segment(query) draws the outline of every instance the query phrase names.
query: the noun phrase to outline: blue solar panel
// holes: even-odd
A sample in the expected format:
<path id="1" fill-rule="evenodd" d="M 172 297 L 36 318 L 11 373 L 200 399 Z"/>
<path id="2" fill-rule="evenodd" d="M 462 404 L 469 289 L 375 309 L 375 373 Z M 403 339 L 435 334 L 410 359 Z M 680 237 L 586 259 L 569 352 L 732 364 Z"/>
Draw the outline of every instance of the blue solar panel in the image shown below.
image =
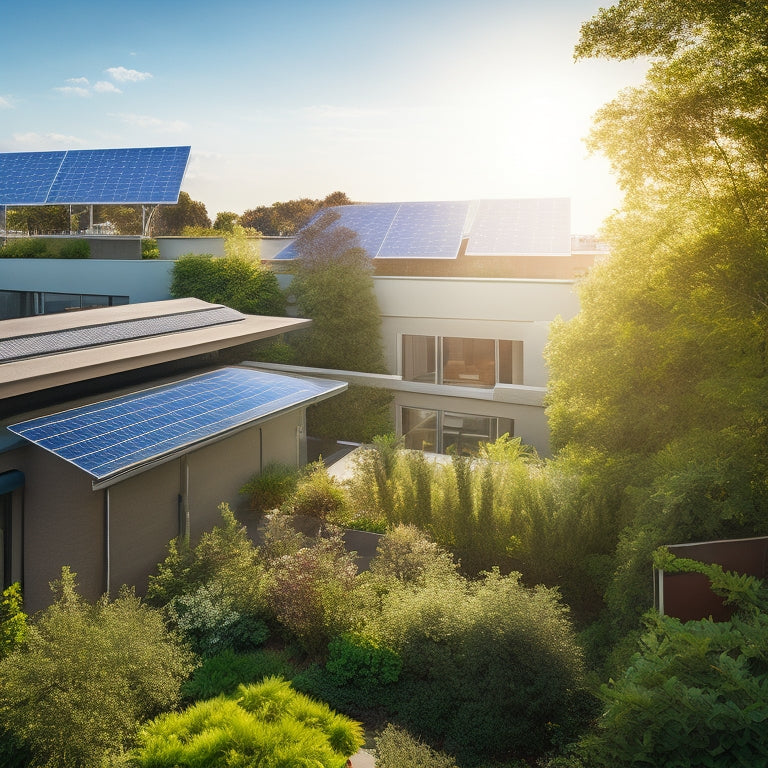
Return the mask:
<path id="1" fill-rule="evenodd" d="M 32 205 L 45 204 L 53 181 L 66 155 L 64 150 L 54 152 L 36 152 L 0 153 L 0 205 Z"/>
<path id="2" fill-rule="evenodd" d="M 190 153 L 190 146 L 97 150 L 74 150 L 65 152 L 0 154 L 0 204 L 7 205 L 42 204 L 103 204 L 176 203 Z"/>
<path id="3" fill-rule="evenodd" d="M 311 219 L 307 226 L 314 224 L 322 216 L 329 211 L 339 214 L 338 220 L 333 223 L 330 228 L 344 227 L 356 231 L 361 246 L 365 249 L 370 256 L 376 256 L 400 207 L 399 203 L 379 203 L 373 204 L 338 206 L 322 210 Z M 299 258 L 298 250 L 294 242 L 278 253 L 275 259 L 290 259 Z"/>
<path id="4" fill-rule="evenodd" d="M 471 230 L 466 255 L 570 255 L 570 200 L 565 197 L 544 199 L 481 200 Z"/>
<path id="5" fill-rule="evenodd" d="M 104 480 L 138 465 L 178 453 L 212 437 L 233 431 L 245 425 L 342 391 L 347 385 L 336 381 L 287 376 L 243 368 L 225 368 L 177 382 L 12 425 L 8 429 L 80 468 L 98 480 Z"/>
<path id="6" fill-rule="evenodd" d="M 376 256 L 382 258 L 457 258 L 470 204 L 465 201 L 452 201 L 450 202 L 414 202 L 401 204 L 389 230 Z"/>

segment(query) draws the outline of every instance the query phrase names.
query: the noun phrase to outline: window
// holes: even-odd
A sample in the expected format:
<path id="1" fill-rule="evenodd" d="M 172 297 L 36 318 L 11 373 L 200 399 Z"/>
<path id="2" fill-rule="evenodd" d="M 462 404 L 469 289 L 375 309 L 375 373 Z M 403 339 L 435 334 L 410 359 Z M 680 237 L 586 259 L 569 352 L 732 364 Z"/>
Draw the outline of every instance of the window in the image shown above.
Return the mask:
<path id="1" fill-rule="evenodd" d="M 402 334 L 402 380 L 471 387 L 492 388 L 498 383 L 524 384 L 524 365 L 523 342 L 519 340 L 502 340 Z"/>
<path id="2" fill-rule="evenodd" d="M 401 407 L 401 429 L 404 440 L 404 446 L 409 449 L 456 455 L 475 455 L 481 443 L 492 442 L 505 433 L 511 436 L 514 432 L 514 421 L 508 418 L 494 417 L 454 412 Z"/>
<path id="3" fill-rule="evenodd" d="M 11 548 L 12 544 L 11 527 L 12 493 L 5 493 L 0 496 L 0 586 L 2 590 L 6 589 L 12 583 L 11 564 Z"/>
<path id="4" fill-rule="evenodd" d="M 129 296 L 91 295 L 70 294 L 50 292 L 13 291 L 0 290 L 0 319 L 12 319 L 17 318 L 104 306 L 126 305 L 129 301 Z"/>

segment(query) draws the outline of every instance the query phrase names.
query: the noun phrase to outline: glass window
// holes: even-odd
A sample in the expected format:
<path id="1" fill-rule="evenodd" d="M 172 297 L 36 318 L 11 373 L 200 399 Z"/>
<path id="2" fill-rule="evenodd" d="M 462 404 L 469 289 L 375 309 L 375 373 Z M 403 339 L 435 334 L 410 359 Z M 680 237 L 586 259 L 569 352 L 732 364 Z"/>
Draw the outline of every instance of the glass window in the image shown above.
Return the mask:
<path id="1" fill-rule="evenodd" d="M 401 409 L 402 427 L 405 448 L 430 452 L 438 452 L 439 448 L 437 440 L 437 411 L 404 407 Z"/>
<path id="2" fill-rule="evenodd" d="M 491 339 L 480 339 L 445 337 L 443 341 L 443 384 L 483 387 L 492 387 L 496 384 L 495 361 L 495 341 Z"/>
<path id="3" fill-rule="evenodd" d="M 516 340 L 499 340 L 499 374 L 498 381 L 502 383 L 522 385 L 524 383 L 523 370 L 523 342 Z"/>
<path id="4" fill-rule="evenodd" d="M 481 442 L 493 442 L 496 438 L 496 418 L 475 415 L 450 412 L 444 412 L 442 433 L 443 439 L 443 453 L 464 456 L 476 455 Z"/>
<path id="5" fill-rule="evenodd" d="M 44 308 L 43 312 L 46 314 L 63 312 L 69 309 L 80 309 L 81 305 L 81 296 L 77 294 L 51 293 L 44 293 Z"/>
<path id="6" fill-rule="evenodd" d="M 403 380 L 436 383 L 436 341 L 434 336 L 412 335 L 403 334 L 402 340 L 403 366 Z"/>

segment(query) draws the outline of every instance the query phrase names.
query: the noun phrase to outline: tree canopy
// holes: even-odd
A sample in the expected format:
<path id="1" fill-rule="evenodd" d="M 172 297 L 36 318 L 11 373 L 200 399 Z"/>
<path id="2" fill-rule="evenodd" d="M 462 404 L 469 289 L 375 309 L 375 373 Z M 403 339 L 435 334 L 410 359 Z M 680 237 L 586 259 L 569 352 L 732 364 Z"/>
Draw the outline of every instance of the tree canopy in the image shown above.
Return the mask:
<path id="1" fill-rule="evenodd" d="M 185 227 L 196 227 L 211 228 L 211 222 L 205 206 L 202 202 L 192 200 L 188 193 L 181 191 L 178 199 L 178 203 L 174 205 L 164 205 L 159 207 L 154 215 L 152 229 L 155 236 L 167 235 L 181 235 Z"/>
<path id="2" fill-rule="evenodd" d="M 625 90 L 598 112 L 589 144 L 609 157 L 625 196 L 623 208 L 607 221 L 604 234 L 612 246 L 610 260 L 594 268 L 581 287 L 581 313 L 571 321 L 555 324 L 547 351 L 551 374 L 548 410 L 554 448 L 624 491 L 625 511 L 631 526 L 620 542 L 617 598 L 626 607 L 647 605 L 649 553 L 659 543 L 768 532 L 766 421 L 768 414 L 768 364 L 765 329 L 768 324 L 768 121 L 768 8 L 764 4 L 707 0 L 622 0 L 584 24 L 575 55 L 615 58 L 652 57 L 645 84 Z"/>
<path id="3" fill-rule="evenodd" d="M 344 192 L 336 191 L 326 196 L 323 200 L 304 198 L 274 203 L 270 206 L 260 206 L 256 208 L 247 210 L 240 216 L 240 224 L 245 227 L 254 229 L 267 236 L 294 235 L 319 211 L 328 207 L 353 204 Z"/>

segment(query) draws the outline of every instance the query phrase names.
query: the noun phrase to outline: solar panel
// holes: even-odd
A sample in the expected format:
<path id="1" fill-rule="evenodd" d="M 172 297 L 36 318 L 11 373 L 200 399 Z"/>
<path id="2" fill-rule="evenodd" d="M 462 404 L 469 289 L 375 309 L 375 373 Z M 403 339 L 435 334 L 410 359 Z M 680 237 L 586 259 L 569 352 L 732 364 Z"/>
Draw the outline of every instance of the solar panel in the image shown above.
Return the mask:
<path id="1" fill-rule="evenodd" d="M 80 468 L 98 481 L 105 481 L 148 462 L 160 461 L 191 449 L 197 444 L 235 431 L 255 422 L 341 392 L 348 386 L 343 382 L 282 375 L 243 368 L 225 368 L 169 384 L 12 425 L 9 430 Z"/>
<path id="2" fill-rule="evenodd" d="M 230 308 L 221 306 L 204 310 L 96 325 L 0 339 L 0 362 L 6 362 L 73 350 L 149 337 L 162 334 L 173 333 L 243 320 L 246 316 Z"/>
<path id="3" fill-rule="evenodd" d="M 0 205 L 46 204 L 111 204 L 176 203 L 190 153 L 190 146 L 91 150 L 77 150 L 43 153 L 0 153 Z"/>
<path id="4" fill-rule="evenodd" d="M 457 258 L 470 204 L 464 200 L 450 202 L 414 202 L 401 204 L 389 230 L 379 250 L 375 255 L 379 258 Z"/>
<path id="5" fill-rule="evenodd" d="M 470 231 L 468 246 L 466 250 L 467 255 L 570 255 L 570 200 L 566 197 L 545 199 L 481 200 Z"/>
<path id="6" fill-rule="evenodd" d="M 343 227 L 356 231 L 361 246 L 373 257 L 377 254 L 384 240 L 401 205 L 397 203 L 376 203 L 344 206 L 337 206 L 323 210 L 314 216 L 306 226 L 312 226 L 321 217 L 329 211 L 336 213 L 340 216 L 331 226 L 331 230 L 338 227 Z M 295 241 L 285 248 L 276 255 L 275 259 L 293 259 L 299 256 Z"/>
<path id="7" fill-rule="evenodd" d="M 0 205 L 38 205 L 45 204 L 53 181 L 66 155 L 65 150 L 55 152 L 38 152 L 0 153 Z"/>

